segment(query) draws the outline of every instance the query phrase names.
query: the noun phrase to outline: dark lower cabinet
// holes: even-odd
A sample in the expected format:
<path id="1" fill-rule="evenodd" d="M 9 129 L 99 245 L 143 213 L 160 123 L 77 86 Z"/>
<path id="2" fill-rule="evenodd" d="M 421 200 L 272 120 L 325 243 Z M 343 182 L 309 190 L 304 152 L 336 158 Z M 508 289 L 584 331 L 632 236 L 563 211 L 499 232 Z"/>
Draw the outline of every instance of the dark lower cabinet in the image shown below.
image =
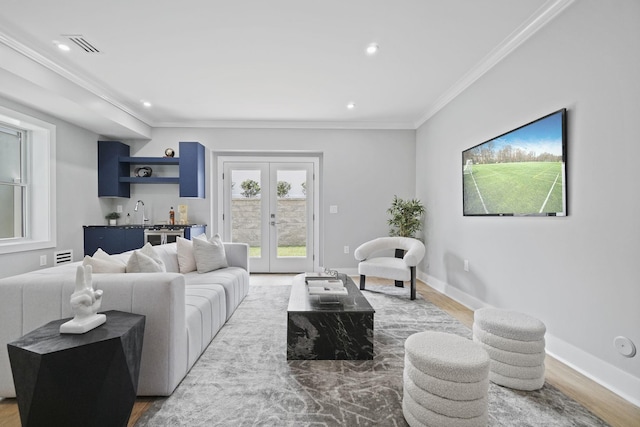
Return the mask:
<path id="1" fill-rule="evenodd" d="M 144 229 L 141 227 L 114 227 L 84 226 L 84 251 L 85 255 L 93 255 L 98 248 L 100 248 L 109 254 L 116 254 L 140 248 L 144 245 Z"/>
<path id="2" fill-rule="evenodd" d="M 172 243 L 176 241 L 176 236 L 179 235 L 189 240 L 196 236 L 206 232 L 206 225 L 176 226 L 174 232 L 159 230 L 155 231 L 147 227 L 148 232 L 145 236 L 145 228 L 141 225 L 134 225 L 130 226 L 84 226 L 84 254 L 92 256 L 99 247 L 109 254 L 116 254 L 141 248 L 148 241 L 153 245 L 164 243 Z"/>

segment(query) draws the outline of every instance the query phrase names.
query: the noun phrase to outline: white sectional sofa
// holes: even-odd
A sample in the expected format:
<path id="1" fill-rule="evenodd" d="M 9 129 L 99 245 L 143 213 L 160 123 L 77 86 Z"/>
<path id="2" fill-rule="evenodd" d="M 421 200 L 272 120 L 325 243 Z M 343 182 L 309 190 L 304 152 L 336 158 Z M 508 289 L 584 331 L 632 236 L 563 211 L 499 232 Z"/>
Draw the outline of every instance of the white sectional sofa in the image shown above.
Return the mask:
<path id="1" fill-rule="evenodd" d="M 100 312 L 117 310 L 145 315 L 146 319 L 138 392 L 139 396 L 167 396 L 172 393 L 249 291 L 249 264 L 248 245 L 239 243 L 224 243 L 228 267 L 200 274 L 196 271 L 180 274 L 176 243 L 153 247 L 166 266 L 167 273 L 116 273 L 93 274 L 94 287 L 104 291 Z M 73 316 L 69 301 L 75 285 L 75 273 L 79 262 L 35 271 L 0 280 L 0 397 L 15 397 L 15 391 L 6 344 L 51 321 Z M 126 262 L 131 252 L 111 256 Z"/>

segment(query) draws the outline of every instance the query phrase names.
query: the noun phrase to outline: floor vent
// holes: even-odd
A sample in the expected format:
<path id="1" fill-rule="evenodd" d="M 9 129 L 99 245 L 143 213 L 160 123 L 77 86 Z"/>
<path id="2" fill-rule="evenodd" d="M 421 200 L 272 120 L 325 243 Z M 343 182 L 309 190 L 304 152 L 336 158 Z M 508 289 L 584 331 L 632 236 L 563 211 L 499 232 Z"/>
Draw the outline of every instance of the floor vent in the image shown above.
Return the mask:
<path id="1" fill-rule="evenodd" d="M 60 251 L 54 252 L 54 265 L 58 265 L 73 262 L 73 250 L 62 250 L 64 251 Z"/>
<path id="2" fill-rule="evenodd" d="M 100 50 L 94 46 L 91 42 L 87 41 L 82 35 L 62 35 L 82 49 L 88 53 L 100 53 Z"/>

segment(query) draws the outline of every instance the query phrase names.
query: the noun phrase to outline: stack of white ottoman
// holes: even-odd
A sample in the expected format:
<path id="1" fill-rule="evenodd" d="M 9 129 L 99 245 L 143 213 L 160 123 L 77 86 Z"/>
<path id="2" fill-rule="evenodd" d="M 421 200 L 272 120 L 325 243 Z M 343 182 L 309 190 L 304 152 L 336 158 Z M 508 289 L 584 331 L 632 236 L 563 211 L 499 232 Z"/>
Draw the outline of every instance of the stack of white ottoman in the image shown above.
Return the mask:
<path id="1" fill-rule="evenodd" d="M 488 402 L 487 398 L 489 382 L 488 378 L 490 361 L 488 354 L 477 344 L 468 339 L 455 335 L 439 332 L 427 331 L 411 335 L 405 342 L 405 363 L 403 379 L 403 411 L 405 419 L 411 427 L 433 426 L 442 427 L 467 427 L 486 426 L 488 419 Z"/>
<path id="2" fill-rule="evenodd" d="M 491 365 L 489 378 L 493 383 L 514 389 L 528 391 L 540 389 L 544 385 L 545 379 L 545 343 L 544 336 L 546 328 L 543 322 L 535 318 L 519 312 L 501 309 L 489 308 L 484 308 L 474 311 L 473 336 L 474 341 L 481 344 L 491 358 Z"/>

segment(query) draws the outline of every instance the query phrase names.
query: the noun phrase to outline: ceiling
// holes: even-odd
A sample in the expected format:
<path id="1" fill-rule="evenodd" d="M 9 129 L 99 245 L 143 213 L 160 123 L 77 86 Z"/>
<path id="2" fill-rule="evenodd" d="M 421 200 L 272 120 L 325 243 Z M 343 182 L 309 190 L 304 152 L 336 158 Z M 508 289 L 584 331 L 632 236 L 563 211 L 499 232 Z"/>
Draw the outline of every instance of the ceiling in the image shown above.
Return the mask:
<path id="1" fill-rule="evenodd" d="M 98 2 L 82 0 L 3 0 L 0 12 L 0 95 L 42 110 L 106 136 L 150 138 L 151 128 L 167 126 L 360 128 L 383 129 L 414 129 L 562 10 L 573 0 L 327 0 L 314 2 L 309 0 L 182 0 L 114 0 Z M 79 35 L 100 52 L 87 52 L 68 39 L 68 35 Z M 377 55 L 367 55 L 364 49 L 373 42 L 380 46 Z M 67 53 L 59 50 L 56 43 L 65 43 L 72 48 Z M 151 102 L 151 107 L 143 107 L 142 101 Z M 355 109 L 345 107 L 353 101 Z"/>

